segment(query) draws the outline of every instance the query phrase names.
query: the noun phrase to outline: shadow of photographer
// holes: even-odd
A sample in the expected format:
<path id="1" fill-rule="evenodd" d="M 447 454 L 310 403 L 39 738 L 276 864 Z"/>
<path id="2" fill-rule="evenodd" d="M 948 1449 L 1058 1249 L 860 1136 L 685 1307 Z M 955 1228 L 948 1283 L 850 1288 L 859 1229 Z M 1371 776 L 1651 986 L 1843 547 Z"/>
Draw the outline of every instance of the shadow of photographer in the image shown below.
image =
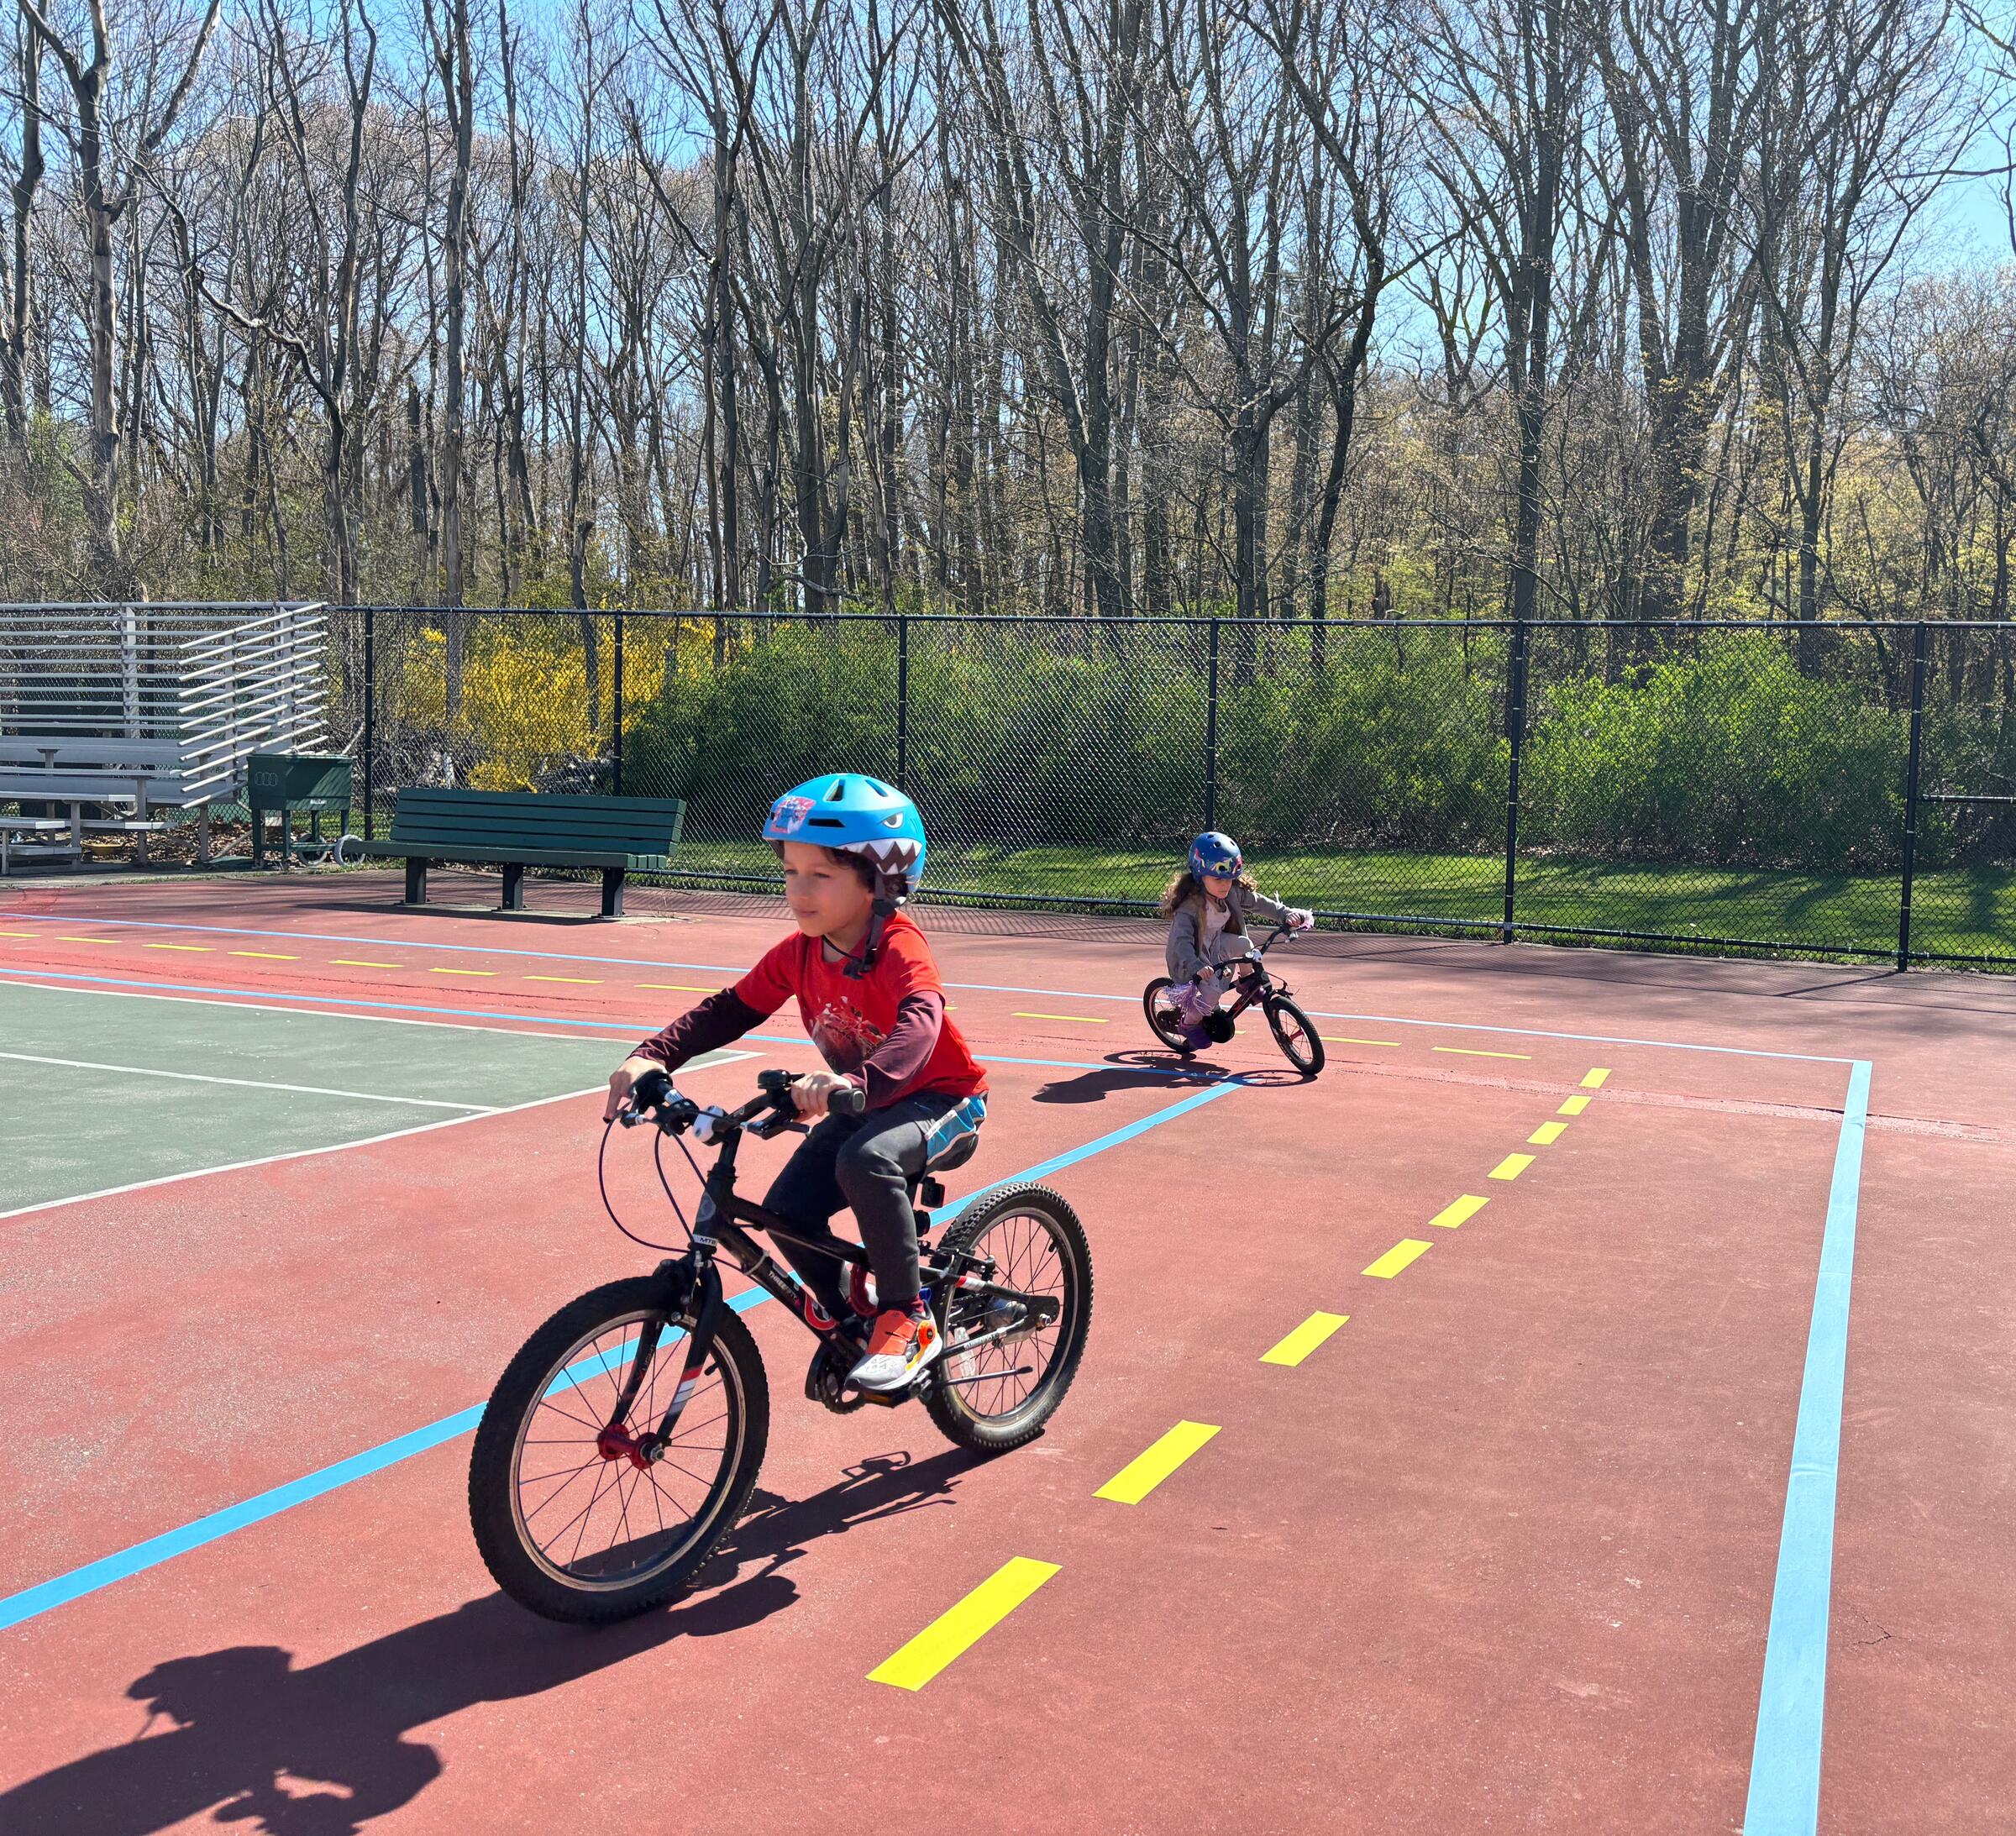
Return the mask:
<path id="1" fill-rule="evenodd" d="M 433 1747 L 408 1738 L 408 1732 L 480 1703 L 536 1696 L 686 1637 L 714 1637 L 748 1629 L 792 1605 L 799 1593 L 786 1568 L 816 1539 L 870 1521 L 952 1501 L 958 1478 L 982 1456 L 951 1450 L 914 1463 L 906 1454 L 873 1457 L 849 1468 L 837 1484 L 795 1503 L 758 1490 L 746 1514 L 683 1599 L 665 1609 L 599 1629 L 542 1621 L 495 1593 L 301 1669 L 280 1646 L 238 1646 L 165 1660 L 134 1681 L 125 1693 L 147 1708 L 146 1723 L 133 1740 L 84 1755 L 0 1793 L 0 1829 L 21 1835 L 118 1836 L 165 1828 L 204 1812 L 278 1836 L 353 1836 L 371 1820 L 412 1802 L 439 1776 L 443 1764 Z"/>

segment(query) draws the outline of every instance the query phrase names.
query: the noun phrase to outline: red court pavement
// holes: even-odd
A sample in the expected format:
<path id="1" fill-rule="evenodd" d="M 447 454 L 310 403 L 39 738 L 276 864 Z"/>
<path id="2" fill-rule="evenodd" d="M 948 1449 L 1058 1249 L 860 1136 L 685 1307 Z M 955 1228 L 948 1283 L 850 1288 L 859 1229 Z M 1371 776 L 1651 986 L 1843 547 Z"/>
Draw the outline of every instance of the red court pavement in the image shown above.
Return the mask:
<path id="1" fill-rule="evenodd" d="M 1056 1174 L 1092 1232 L 1099 1294 L 1084 1374 L 1042 1441 L 990 1465 L 952 1452 L 917 1410 L 832 1419 L 797 1395 L 808 1341 L 771 1306 L 749 1315 L 769 1366 L 774 1419 L 759 1506 L 688 1602 L 612 1633 L 548 1628 L 495 1597 L 467 1537 L 461 1439 L 21 1625 L 0 1674 L 0 1829 L 127 1830 L 227 1820 L 267 1829 L 571 1829 L 632 1815 L 659 1829 L 822 1828 L 900 1802 L 936 1823 L 984 1829 L 1730 1830 L 1740 1823 L 1791 1436 L 1846 1067 L 1487 1033 L 1486 1026 L 1667 1039 L 1874 1061 L 1843 1433 L 1822 1828 L 1907 1832 L 2007 1829 L 2016 1818 L 2011 1525 L 2009 991 L 1977 979 L 1368 940 L 1326 942 L 1289 966 L 1310 1007 L 1453 1024 L 1445 1031 L 1325 1021 L 1324 1031 L 1401 1044 L 1344 1046 L 1316 1084 L 1256 1083 Z M 5 1542 L 3 1592 L 449 1413 L 478 1398 L 528 1326 L 569 1293 L 646 1260 L 608 1229 L 592 1196 L 593 1103 L 575 1102 L 344 1153 L 216 1177 L 0 1225 L 1 1494 L 27 1501 Z M 496 973 L 445 989 L 323 964 L 304 937 L 293 963 L 34 942 L 33 963 L 84 973 L 583 1017 L 635 1010 L 627 968 L 594 988 L 507 979 L 508 947 L 737 964 L 776 933 L 774 919 L 717 908 L 690 923 L 559 926 L 390 912 L 311 880 L 295 886 L 66 888 L 59 915 L 223 923 L 472 945 L 455 963 Z M 1145 1117 L 1185 1093 L 1122 1064 L 1099 1073 L 1002 1066 L 979 1176 L 995 1177 Z M 948 981 L 1128 994 L 1152 968 L 1145 933 L 1058 921 L 1019 935 L 950 916 L 933 923 Z M 1146 1045 L 1127 1008 L 961 988 L 953 997 L 981 1050 L 1094 1062 Z M 866 1682 L 868 1670 L 1013 1555 L 1058 1564 L 1053 1580 L 916 1695 Z M 1095 1499 L 1103 1482 L 1181 1418 L 1221 1431 L 1137 1506 Z M 1258 1355 L 1317 1308 L 1352 1319 L 1298 1368 L 1261 1365 Z M 1594 1064 L 1612 1077 L 1552 1146 L 1525 1145 Z M 1404 1236 L 1432 1247 L 1390 1282 L 1359 1272 Z M 1427 1221 L 1464 1192 L 1491 1203 L 1453 1231 Z M 1274 1069 L 1250 1031 L 1223 1062 Z M 1485 1178 L 1513 1151 L 1536 1157 L 1515 1181 Z"/>

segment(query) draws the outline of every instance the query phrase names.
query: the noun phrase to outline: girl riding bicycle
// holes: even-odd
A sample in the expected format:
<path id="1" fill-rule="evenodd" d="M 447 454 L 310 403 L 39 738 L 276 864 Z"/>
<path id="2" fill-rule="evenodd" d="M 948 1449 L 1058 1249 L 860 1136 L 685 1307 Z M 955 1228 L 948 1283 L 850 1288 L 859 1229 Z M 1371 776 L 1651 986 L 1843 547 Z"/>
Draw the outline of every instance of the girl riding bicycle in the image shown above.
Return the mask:
<path id="1" fill-rule="evenodd" d="M 616 1117 L 637 1080 L 738 1040 L 795 996 L 802 1023 L 831 1070 L 798 1077 L 791 1089 L 798 1115 L 817 1122 L 769 1190 L 766 1205 L 783 1218 L 818 1226 L 851 1205 L 874 1270 L 877 1297 L 873 1329 L 848 1379 L 864 1390 L 901 1390 L 942 1349 L 921 1295 L 917 1236 L 910 1192 L 932 1162 L 984 1120 L 986 1079 L 956 1026 L 946 1018 L 943 989 L 923 932 L 899 908 L 921 879 L 927 838 L 915 804 L 894 788 L 858 774 L 836 774 L 811 780 L 777 800 L 762 831 L 784 863 L 786 900 L 798 926 L 732 987 L 706 999 L 638 1047 L 611 1077 L 606 1116 Z M 868 1310 L 864 1297 L 843 1296 L 837 1260 L 785 1246 L 788 1255 L 822 1306 L 835 1319 Z M 829 1098 L 844 1086 L 864 1091 L 867 1108 L 859 1116 L 828 1113 Z"/>
<path id="2" fill-rule="evenodd" d="M 1173 876 L 1160 901 L 1161 915 L 1170 921 L 1165 956 L 1188 1046 L 1193 1050 L 1230 1037 L 1230 1023 L 1217 1010 L 1232 980 L 1226 965 L 1244 957 L 1251 949 L 1247 916 L 1256 912 L 1297 931 L 1313 928 L 1312 912 L 1287 906 L 1259 892 L 1235 841 L 1215 830 L 1198 836 L 1191 845 L 1187 867 Z"/>

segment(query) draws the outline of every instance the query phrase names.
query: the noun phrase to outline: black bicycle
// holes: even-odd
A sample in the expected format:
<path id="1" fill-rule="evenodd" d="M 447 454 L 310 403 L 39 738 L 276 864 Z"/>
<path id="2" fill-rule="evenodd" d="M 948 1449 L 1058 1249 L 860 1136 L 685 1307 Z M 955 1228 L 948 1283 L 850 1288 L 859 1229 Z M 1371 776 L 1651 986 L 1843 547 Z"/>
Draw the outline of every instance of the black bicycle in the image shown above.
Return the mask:
<path id="1" fill-rule="evenodd" d="M 934 1246 L 924 1241 L 944 1193 L 935 1176 L 970 1158 L 978 1136 L 964 1135 L 928 1167 L 915 1188 L 924 1291 L 944 1349 L 906 1390 L 880 1394 L 850 1386 L 847 1374 L 863 1353 L 865 1319 L 831 1319 L 808 1288 L 748 1234 L 752 1229 L 866 1269 L 862 1246 L 822 1230 L 803 1230 L 734 1192 L 740 1141 L 799 1130 L 787 1071 L 764 1071 L 754 1099 L 730 1112 L 695 1104 L 660 1075 L 640 1079 L 621 1119 L 716 1148 L 685 1251 L 648 1274 L 605 1284 L 563 1307 L 533 1333 L 500 1377 L 477 1429 L 469 1477 L 471 1522 L 482 1558 L 501 1590 L 530 1610 L 561 1621 L 603 1624 L 651 1608 L 691 1580 L 745 1510 L 767 1449 L 769 1382 L 753 1336 L 724 1299 L 717 1252 L 791 1311 L 818 1339 L 806 1393 L 838 1414 L 917 1397 L 949 1440 L 976 1452 L 1005 1452 L 1037 1438 L 1072 1384 L 1086 1340 L 1094 1287 L 1089 1246 L 1079 1220 L 1059 1194 L 1032 1183 L 1009 1186 L 965 1208 Z M 842 1113 L 859 1113 L 863 1093 L 844 1089 L 831 1100 Z"/>
<path id="2" fill-rule="evenodd" d="M 1275 1040 L 1291 1065 L 1306 1078 L 1318 1075 L 1326 1061 L 1324 1044 L 1306 1013 L 1294 1002 L 1286 984 L 1273 975 L 1264 959 L 1274 944 L 1294 935 L 1289 926 L 1278 924 L 1257 948 L 1220 967 L 1232 971 L 1234 1001 L 1216 1015 L 1227 1040 L 1239 1015 L 1256 1005 L 1262 1008 Z M 1143 993 L 1143 1010 L 1148 1026 L 1163 1043 L 1186 1057 L 1194 1052 L 1175 997 L 1176 984 L 1167 976 L 1149 981 Z"/>

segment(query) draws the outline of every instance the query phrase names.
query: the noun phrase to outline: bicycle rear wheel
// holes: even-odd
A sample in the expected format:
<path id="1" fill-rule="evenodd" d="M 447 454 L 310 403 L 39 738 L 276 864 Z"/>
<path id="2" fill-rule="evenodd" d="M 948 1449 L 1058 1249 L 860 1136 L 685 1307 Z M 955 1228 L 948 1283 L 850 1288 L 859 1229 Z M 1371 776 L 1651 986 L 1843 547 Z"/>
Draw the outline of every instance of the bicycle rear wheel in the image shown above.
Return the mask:
<path id="1" fill-rule="evenodd" d="M 1173 1050 L 1189 1057 L 1193 1051 L 1173 995 L 1174 984 L 1164 976 L 1151 981 L 1143 991 L 1143 1010 L 1149 1026 L 1161 1041 Z"/>
<path id="2" fill-rule="evenodd" d="M 753 1340 L 738 1314 L 725 1313 L 696 1386 L 661 1457 L 641 1466 L 622 1452 L 605 1453 L 603 1443 L 646 1326 L 658 1327 L 659 1339 L 627 1416 L 615 1426 L 633 1439 L 654 1431 L 680 1380 L 687 1349 L 685 1325 L 665 1314 L 659 1279 L 645 1276 L 609 1283 L 564 1306 L 532 1335 L 501 1377 L 478 1428 L 468 1480 L 471 1523 L 480 1552 L 500 1588 L 522 1605 L 551 1619 L 601 1624 L 643 1612 L 668 1597 L 695 1576 L 745 1508 L 766 1450 L 769 1409 L 767 1380 Z"/>
<path id="3" fill-rule="evenodd" d="M 948 1272 L 934 1296 L 945 1350 L 927 1373 L 921 1394 L 934 1422 L 953 1444 L 977 1451 L 1001 1453 L 1038 1437 L 1073 1382 L 1086 1343 L 1093 1293 L 1092 1262 L 1083 1227 L 1068 1204 L 1050 1189 L 1033 1184 L 1011 1187 L 974 1204 L 947 1233 L 941 1246 Z M 978 1286 L 956 1285 L 963 1276 Z"/>
<path id="4" fill-rule="evenodd" d="M 1281 994 L 1268 997 L 1263 1006 L 1276 1041 L 1291 1064 L 1305 1077 L 1314 1077 L 1322 1070 L 1326 1057 L 1323 1042 L 1306 1014 L 1293 1000 Z"/>

